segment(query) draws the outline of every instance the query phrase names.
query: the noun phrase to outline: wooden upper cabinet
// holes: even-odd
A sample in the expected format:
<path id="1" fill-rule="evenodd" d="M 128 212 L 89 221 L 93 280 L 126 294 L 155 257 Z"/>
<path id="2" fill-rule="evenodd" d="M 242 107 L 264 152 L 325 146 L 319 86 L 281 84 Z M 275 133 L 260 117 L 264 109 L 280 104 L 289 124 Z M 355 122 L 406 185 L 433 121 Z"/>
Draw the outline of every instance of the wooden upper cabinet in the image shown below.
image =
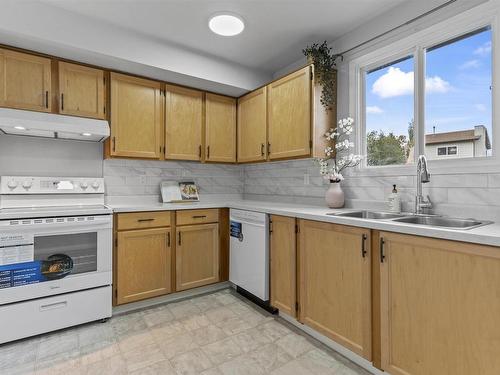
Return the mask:
<path id="1" fill-rule="evenodd" d="M 46 112 L 52 111 L 51 98 L 51 60 L 47 58 L 37 56 L 4 49 L 0 49 L 0 106 L 21 109 Z"/>
<path id="2" fill-rule="evenodd" d="M 64 62 L 59 62 L 59 112 L 62 114 L 71 115 L 101 119 L 105 119 L 105 97 L 104 74 L 102 70 Z"/>
<path id="3" fill-rule="evenodd" d="M 158 229 L 145 229 L 117 232 L 118 244 L 116 258 L 116 288 L 117 292 L 116 299 L 117 304 L 127 303 L 170 293 L 172 291 L 171 268 L 171 237 L 170 228 L 162 228 Z"/>
<path id="4" fill-rule="evenodd" d="M 216 223 L 212 224 L 205 224 L 182 226 L 176 228 L 176 290 L 179 291 L 201 286 L 214 283 L 219 281 L 219 225 Z"/>
<path id="5" fill-rule="evenodd" d="M 381 317 L 382 369 L 393 375 L 417 375 L 440 374 L 467 375 L 472 374 L 493 375 L 500 374 L 500 326 L 497 321 L 500 314 L 500 252 L 498 248 L 394 233 L 382 233 L 384 260 L 380 263 L 381 291 Z"/>
<path id="6" fill-rule="evenodd" d="M 296 219 L 292 217 L 288 217 L 272 215 L 270 218 L 272 229 L 270 236 L 270 300 L 272 306 L 289 315 L 295 317 L 296 315 L 296 274 L 297 270 L 296 263 Z"/>
<path id="7" fill-rule="evenodd" d="M 243 162 L 262 161 L 267 159 L 267 98 L 266 94 L 267 90 L 263 87 L 238 99 L 238 133 L 237 137 L 238 153 L 238 162 Z"/>
<path id="8" fill-rule="evenodd" d="M 308 66 L 302 69 L 272 83 L 267 86 L 268 93 L 268 97 L 269 159 L 275 159 L 291 158 L 311 155 L 312 107 L 312 67 Z"/>
<path id="9" fill-rule="evenodd" d="M 370 231 L 365 229 L 305 220 L 300 220 L 299 228 L 299 320 L 309 326 L 368 360 L 371 360 L 371 282 Z"/>
<path id="10" fill-rule="evenodd" d="M 110 155 L 119 156 L 156 159 L 160 158 L 163 101 L 160 90 L 161 86 L 160 82 L 143 79 L 121 74 L 111 73 L 111 148 Z"/>
<path id="11" fill-rule="evenodd" d="M 236 101 L 234 98 L 207 93 L 205 103 L 205 160 L 211 162 L 236 162 Z"/>
<path id="12" fill-rule="evenodd" d="M 203 118 L 203 92 L 196 90 L 175 86 L 167 85 L 166 90 L 165 137 L 165 145 L 166 149 L 165 154 L 165 159 L 188 160 L 193 160 L 197 161 L 202 159 L 202 140 Z"/>

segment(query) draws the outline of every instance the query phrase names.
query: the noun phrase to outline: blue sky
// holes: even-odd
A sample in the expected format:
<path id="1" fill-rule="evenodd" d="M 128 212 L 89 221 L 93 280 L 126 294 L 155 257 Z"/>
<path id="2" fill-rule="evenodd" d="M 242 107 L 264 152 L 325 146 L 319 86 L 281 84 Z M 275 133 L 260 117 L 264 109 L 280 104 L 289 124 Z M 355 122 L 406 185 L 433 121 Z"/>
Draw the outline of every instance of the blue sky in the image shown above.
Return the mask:
<path id="1" fill-rule="evenodd" d="M 426 52 L 426 89 L 425 112 L 426 133 L 432 133 L 434 125 L 437 133 L 472 128 L 476 125 L 485 125 L 491 138 L 492 111 L 491 96 L 491 29 L 482 32 L 448 45 Z M 367 131 L 378 130 L 392 131 L 396 134 L 407 135 L 408 122 L 413 118 L 413 79 L 414 59 L 410 58 L 366 75 Z"/>

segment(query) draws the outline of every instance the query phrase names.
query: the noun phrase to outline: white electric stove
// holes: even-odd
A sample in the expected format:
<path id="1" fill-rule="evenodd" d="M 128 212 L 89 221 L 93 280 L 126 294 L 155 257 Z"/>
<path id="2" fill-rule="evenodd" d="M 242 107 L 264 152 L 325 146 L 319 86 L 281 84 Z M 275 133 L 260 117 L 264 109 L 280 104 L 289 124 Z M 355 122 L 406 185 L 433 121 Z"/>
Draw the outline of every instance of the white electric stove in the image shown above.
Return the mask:
<path id="1" fill-rule="evenodd" d="M 104 182 L 102 178 L 73 178 L 17 176 L 0 176 L 0 344 L 26 337 L 87 322 L 111 317 L 112 305 L 112 210 L 104 205 Z"/>

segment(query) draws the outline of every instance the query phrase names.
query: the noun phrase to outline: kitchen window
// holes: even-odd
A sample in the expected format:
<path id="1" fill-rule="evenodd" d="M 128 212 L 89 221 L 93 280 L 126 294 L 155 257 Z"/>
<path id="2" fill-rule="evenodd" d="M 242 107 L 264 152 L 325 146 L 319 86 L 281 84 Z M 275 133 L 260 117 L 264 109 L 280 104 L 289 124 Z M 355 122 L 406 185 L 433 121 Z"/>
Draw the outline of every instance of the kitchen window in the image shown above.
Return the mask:
<path id="1" fill-rule="evenodd" d="M 374 68 L 365 72 L 365 117 L 367 166 L 400 165 L 414 162 L 411 152 L 413 140 L 414 96 L 414 79 L 413 75 L 414 63 L 414 56 L 405 56 L 399 59 Z"/>
<path id="2" fill-rule="evenodd" d="M 369 168 L 375 173 L 382 168 L 413 165 L 418 155 L 425 154 L 432 163 L 444 163 L 443 168 L 460 159 L 468 159 L 465 163 L 473 163 L 475 159 L 484 165 L 486 158 L 498 163 L 494 156 L 496 143 L 493 110 L 493 85 L 495 74 L 493 63 L 496 23 L 495 15 L 489 15 L 487 21 L 485 14 L 478 11 L 474 16 L 459 15 L 460 22 L 456 21 L 451 25 L 449 20 L 350 60 L 350 78 L 355 82 L 357 88 L 350 97 L 350 111 L 358 120 L 361 131 L 357 133 L 358 152 L 366 156 L 361 166 L 361 170 Z"/>

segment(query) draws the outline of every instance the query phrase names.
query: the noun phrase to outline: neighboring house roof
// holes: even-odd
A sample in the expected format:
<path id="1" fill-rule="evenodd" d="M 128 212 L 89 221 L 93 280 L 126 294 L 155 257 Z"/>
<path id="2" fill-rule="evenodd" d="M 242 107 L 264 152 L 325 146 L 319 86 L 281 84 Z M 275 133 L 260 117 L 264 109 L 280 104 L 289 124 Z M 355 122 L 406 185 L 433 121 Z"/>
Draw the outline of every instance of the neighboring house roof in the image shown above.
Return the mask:
<path id="1" fill-rule="evenodd" d="M 457 142 L 472 141 L 479 140 L 482 135 L 480 134 L 476 134 L 475 129 L 466 130 L 449 132 L 426 134 L 426 144 L 433 144 L 450 143 Z M 479 127 L 484 128 L 485 140 L 486 149 L 491 149 L 491 145 L 487 130 L 483 125 Z"/>

